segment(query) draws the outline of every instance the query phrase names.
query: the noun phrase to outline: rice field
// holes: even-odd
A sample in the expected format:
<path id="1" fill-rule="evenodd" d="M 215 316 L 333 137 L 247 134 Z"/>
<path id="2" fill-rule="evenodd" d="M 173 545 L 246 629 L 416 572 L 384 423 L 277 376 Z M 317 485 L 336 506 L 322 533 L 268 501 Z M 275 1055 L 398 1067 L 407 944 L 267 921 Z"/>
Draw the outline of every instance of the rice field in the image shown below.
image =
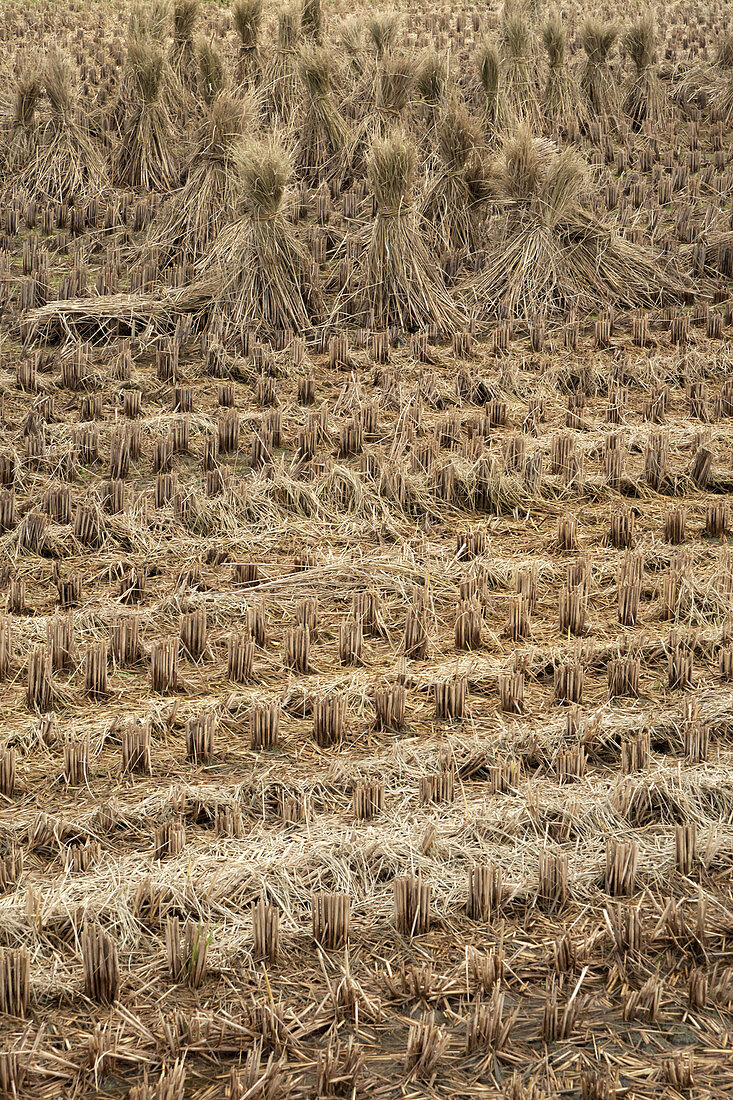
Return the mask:
<path id="1" fill-rule="evenodd" d="M 0 11 L 0 1098 L 162 1100 L 449 1100 L 719 1100 L 733 1095 L 733 43 L 726 4 L 617 4 L 425 3 L 351 8 L 340 0 L 211 3 L 206 0 L 6 0 Z"/>

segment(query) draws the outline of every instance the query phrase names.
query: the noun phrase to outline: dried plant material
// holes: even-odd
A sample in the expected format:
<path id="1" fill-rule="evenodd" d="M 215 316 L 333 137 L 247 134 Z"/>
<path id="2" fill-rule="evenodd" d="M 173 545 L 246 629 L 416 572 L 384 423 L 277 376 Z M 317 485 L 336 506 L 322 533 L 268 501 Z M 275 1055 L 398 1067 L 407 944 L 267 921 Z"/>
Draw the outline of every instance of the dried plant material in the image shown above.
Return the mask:
<path id="1" fill-rule="evenodd" d="M 389 688 L 374 691 L 374 703 L 377 726 L 382 730 L 397 732 L 404 728 L 406 707 L 406 690 L 402 684 L 397 684 Z"/>
<path id="2" fill-rule="evenodd" d="M 256 705 L 251 708 L 249 714 L 250 738 L 250 746 L 254 749 L 269 749 L 278 744 L 279 736 L 279 730 L 280 708 L 276 703 Z"/>
<path id="3" fill-rule="evenodd" d="M 384 784 L 377 781 L 370 783 L 364 783 L 356 786 L 353 793 L 353 804 L 354 814 L 357 820 L 370 820 L 382 812 L 384 801 Z"/>
<path id="4" fill-rule="evenodd" d="M 541 905 L 551 911 L 561 908 L 565 905 L 569 895 L 569 868 L 567 854 L 543 851 L 540 855 L 537 897 Z"/>
<path id="5" fill-rule="evenodd" d="M 83 737 L 72 736 L 67 737 L 64 747 L 64 754 L 63 773 L 65 781 L 73 787 L 88 783 L 89 746 L 88 740 Z"/>
<path id="6" fill-rule="evenodd" d="M 472 919 L 486 921 L 492 918 L 501 907 L 504 897 L 503 875 L 501 867 L 489 864 L 476 864 L 469 870 L 468 905 L 468 912 Z"/>
<path id="7" fill-rule="evenodd" d="M 215 241 L 212 248 L 199 265 L 204 283 L 214 271 L 220 273 L 215 302 L 217 308 L 225 311 L 235 325 L 259 332 L 271 333 L 276 330 L 291 329 L 297 332 L 308 328 L 321 309 L 321 293 L 313 263 L 285 214 L 286 189 L 292 173 L 290 158 L 282 146 L 272 139 L 269 143 L 247 144 L 238 159 L 237 170 L 245 208 L 243 216 L 225 229 Z"/>
<path id="8" fill-rule="evenodd" d="M 151 678 L 151 686 L 152 690 L 161 694 L 165 694 L 175 691 L 178 685 L 178 647 L 175 640 L 170 638 L 162 640 L 153 643 L 150 660 Z"/>
<path id="9" fill-rule="evenodd" d="M 124 773 L 152 774 L 152 750 L 151 728 L 149 722 L 138 722 L 130 721 L 124 728 L 122 734 L 122 769 Z"/>
<path id="10" fill-rule="evenodd" d="M 612 840 L 607 842 L 606 852 L 605 886 L 607 893 L 613 896 L 634 894 L 635 890 L 636 878 L 636 868 L 638 853 L 634 842 Z"/>
<path id="11" fill-rule="evenodd" d="M 182 929 L 177 917 L 167 919 L 165 930 L 166 955 L 169 974 L 174 981 L 184 981 L 192 988 L 199 988 L 206 974 L 207 951 L 211 941 L 211 935 L 203 925 L 189 922 Z"/>
<path id="12" fill-rule="evenodd" d="M 552 143 L 536 137 L 526 124 L 507 140 L 494 176 L 508 208 L 502 244 L 471 290 L 477 309 L 485 316 L 502 306 L 521 316 L 560 314 L 571 309 L 593 312 L 606 302 L 630 308 L 653 304 L 656 298 L 679 299 L 686 291 L 686 280 L 666 273 L 661 261 L 647 248 L 631 245 L 610 225 L 591 213 L 587 204 L 587 165 L 573 149 L 558 150 Z M 597 87 L 598 79 L 594 75 L 587 87 Z M 597 100 L 603 93 L 594 91 Z"/>
<path id="13" fill-rule="evenodd" d="M 441 1059 L 444 1055 L 448 1044 L 448 1037 L 435 1023 L 433 1018 L 429 1017 L 423 1021 L 417 1021 L 411 1024 L 407 1042 L 405 1058 L 405 1067 L 414 1076 L 431 1081 L 434 1077 Z"/>
<path id="14" fill-rule="evenodd" d="M 264 1100 L 482 1094 L 518 1100 L 733 1093 L 725 1033 L 733 999 L 730 935 L 733 589 L 731 508 L 733 424 L 732 43 L 723 6 L 554 12 L 524 5 L 338 11 L 319 0 L 231 0 L 136 0 L 122 17 L 106 4 L 0 3 L 0 340 L 5 368 L 0 396 L 0 808 L 1 1093 L 10 1097 L 124 1093 L 141 1100 Z"/>
<path id="15" fill-rule="evenodd" d="M 81 941 L 85 995 L 97 1002 L 111 1004 L 116 1000 L 120 984 L 118 949 L 110 935 L 97 925 L 88 925 L 83 929 Z"/>
<path id="16" fill-rule="evenodd" d="M 355 1094 L 358 1086 L 358 1081 L 363 1065 L 363 1054 L 352 1035 L 344 1043 L 338 1042 L 331 1044 L 320 1053 L 317 1068 L 317 1091 L 319 1096 L 335 1097 Z"/>
<path id="17" fill-rule="evenodd" d="M 212 710 L 198 716 L 187 719 L 185 732 L 186 740 L 186 758 L 195 763 L 207 763 L 213 755 L 217 722 L 216 715 Z"/>
<path id="18" fill-rule="evenodd" d="M 344 738 L 346 731 L 347 709 L 345 697 L 333 697 L 322 700 L 316 700 L 313 705 L 313 733 L 314 739 L 319 746 L 324 747 L 340 743 Z"/>
<path id="19" fill-rule="evenodd" d="M 25 1017 L 28 1009 L 30 994 L 30 970 L 28 953 L 25 947 L 16 949 L 4 948 L 0 950 L 0 1011 L 9 1015 L 19 1017 Z"/>
<path id="20" fill-rule="evenodd" d="M 405 134 L 396 131 L 386 137 L 375 139 L 370 150 L 367 171 L 376 207 L 376 216 L 365 240 L 359 263 L 338 300 L 346 309 L 352 296 L 360 312 L 373 318 L 373 327 L 386 329 L 395 324 L 408 331 L 434 325 L 441 331 L 452 331 L 460 325 L 461 310 L 446 288 L 443 277 L 430 251 L 416 216 L 412 197 L 416 166 L 416 150 Z"/>
<path id="21" fill-rule="evenodd" d="M 315 941 L 330 950 L 342 947 L 349 939 L 351 899 L 348 895 L 319 892 L 313 894 L 311 898 L 311 906 L 313 937 Z"/>
<path id="22" fill-rule="evenodd" d="M 255 958 L 265 959 L 272 964 L 277 963 L 279 952 L 279 914 L 276 908 L 262 897 L 253 907 L 252 912 L 253 942 L 253 954 Z"/>
<path id="23" fill-rule="evenodd" d="M 178 164 L 174 150 L 174 129 L 163 91 L 165 79 L 165 62 L 159 49 L 151 42 L 133 41 L 129 48 L 130 98 L 124 105 L 124 115 L 119 144 L 115 151 L 113 174 L 116 182 L 124 186 L 163 191 L 171 190 L 177 184 Z"/>
<path id="24" fill-rule="evenodd" d="M 400 934 L 408 936 L 420 935 L 428 930 L 430 925 L 430 886 L 419 878 L 412 876 L 395 877 L 394 884 L 394 910 L 396 927 Z"/>
<path id="25" fill-rule="evenodd" d="M 579 995 L 587 971 L 586 967 L 571 992 L 564 998 L 561 993 L 562 985 L 554 976 L 551 978 L 543 1010 L 542 1027 L 542 1037 L 545 1042 L 567 1041 L 578 1024 L 587 1005 L 587 998 Z"/>

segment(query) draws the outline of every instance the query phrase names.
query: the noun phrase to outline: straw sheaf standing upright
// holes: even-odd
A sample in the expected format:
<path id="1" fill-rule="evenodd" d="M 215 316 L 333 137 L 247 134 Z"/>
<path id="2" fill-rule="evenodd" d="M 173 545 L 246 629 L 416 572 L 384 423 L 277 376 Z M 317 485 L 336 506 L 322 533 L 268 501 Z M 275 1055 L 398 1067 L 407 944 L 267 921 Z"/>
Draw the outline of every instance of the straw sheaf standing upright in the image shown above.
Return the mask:
<path id="1" fill-rule="evenodd" d="M 427 49 L 423 54 L 417 66 L 415 86 L 423 113 L 427 119 L 428 123 L 432 125 L 441 109 L 446 103 L 448 93 L 452 83 L 452 77 L 447 56 L 436 49 Z"/>
<path id="2" fill-rule="evenodd" d="M 218 96 L 224 93 L 228 89 L 230 81 L 225 62 L 221 52 L 208 42 L 202 41 L 197 44 L 196 51 L 196 57 L 198 72 L 198 86 L 201 98 L 206 106 L 211 108 Z"/>
<path id="3" fill-rule="evenodd" d="M 424 214 L 427 222 L 434 226 L 436 239 L 442 250 L 454 249 L 460 252 L 475 252 L 480 242 L 478 223 L 482 208 L 489 195 L 486 171 L 483 161 L 483 142 L 479 127 L 462 104 L 454 102 L 449 104 L 439 113 L 435 126 L 439 158 L 437 168 L 428 182 L 424 206 Z"/>
<path id="4" fill-rule="evenodd" d="M 628 243 L 615 229 L 592 215 L 584 204 L 588 181 L 588 166 L 574 149 L 559 151 L 551 141 L 536 138 L 528 127 L 522 127 L 508 140 L 494 170 L 497 193 L 505 208 L 503 223 L 498 224 L 487 264 L 468 291 L 481 320 L 493 319 L 501 306 L 522 317 L 561 315 L 573 311 L 585 316 L 609 304 L 633 308 L 681 299 L 690 290 L 683 279 L 667 273 L 653 253 L 644 246 Z"/>
<path id="5" fill-rule="evenodd" d="M 279 10 L 277 18 L 277 39 L 270 64 L 266 72 L 265 87 L 268 107 L 271 113 L 283 123 L 289 123 L 297 108 L 299 86 L 298 73 L 298 47 L 300 32 L 299 10 L 296 6 L 290 5 Z"/>
<path id="6" fill-rule="evenodd" d="M 0 155 L 0 163 L 8 173 L 15 173 L 25 168 L 35 153 L 38 141 L 37 108 L 43 87 L 41 74 L 33 67 L 29 65 L 18 76 L 14 93 L 12 116 L 7 126 Z"/>
<path id="7" fill-rule="evenodd" d="M 558 127 L 567 132 L 569 126 L 584 125 L 583 105 L 581 95 L 573 73 L 568 64 L 566 35 L 562 17 L 558 14 L 553 14 L 548 20 L 542 30 L 542 37 L 547 55 L 548 71 L 544 100 L 544 111 L 547 127 Z"/>
<path id="8" fill-rule="evenodd" d="M 359 88 L 367 68 L 368 60 L 365 46 L 364 25 L 363 20 L 355 16 L 348 16 L 340 26 L 338 44 L 344 56 L 344 75 L 346 82 L 352 86 L 352 90 Z"/>
<path id="9" fill-rule="evenodd" d="M 303 0 L 301 12 L 301 30 L 304 38 L 311 39 L 314 43 L 319 43 L 323 40 L 325 29 L 325 21 L 321 4 L 321 0 Z"/>
<path id="10" fill-rule="evenodd" d="M 237 156 L 237 173 L 245 212 L 236 222 L 221 233 L 199 267 L 199 278 L 206 281 L 212 272 L 218 275 L 219 287 L 214 296 L 214 306 L 224 312 L 236 324 L 258 332 L 271 333 L 291 329 L 300 334 L 318 320 L 322 306 L 317 271 L 310 255 L 298 239 L 294 228 L 285 213 L 286 189 L 292 175 L 291 158 L 275 138 L 250 144 Z"/>
<path id="11" fill-rule="evenodd" d="M 185 71 L 175 63 L 180 57 L 179 46 L 187 57 L 193 44 L 186 40 L 193 32 L 197 13 L 186 7 L 172 9 L 167 0 L 154 0 L 150 3 L 139 4 L 134 7 L 129 19 L 127 32 L 128 56 L 122 68 L 115 96 L 108 115 L 110 127 L 106 132 L 120 136 L 129 114 L 130 104 L 139 98 L 139 83 L 137 69 L 137 58 L 140 51 L 161 55 L 162 61 L 158 97 L 173 120 L 190 115 L 195 106 L 191 92 L 195 85 L 194 66 Z"/>
<path id="12" fill-rule="evenodd" d="M 525 11 L 508 11 L 503 20 L 500 30 L 500 43 L 505 100 L 510 114 L 515 122 L 526 121 L 536 125 L 540 114 L 535 75 L 535 63 L 531 24 Z"/>
<path id="13" fill-rule="evenodd" d="M 376 111 L 377 131 L 382 137 L 392 130 L 405 124 L 405 117 L 415 89 L 418 72 L 418 65 L 414 56 L 406 51 L 391 51 L 382 57 L 376 66 L 374 100 Z"/>
<path id="14" fill-rule="evenodd" d="M 162 47 L 169 33 L 170 28 L 171 12 L 168 0 L 139 0 L 131 6 L 127 31 L 129 40 L 147 40 Z"/>
<path id="15" fill-rule="evenodd" d="M 347 298 L 355 298 L 359 309 L 375 328 L 385 329 L 396 326 L 409 332 L 433 326 L 446 333 L 455 330 L 464 320 L 462 312 L 446 289 L 442 274 L 428 247 L 414 209 L 413 191 L 416 162 L 415 147 L 402 132 L 395 132 L 388 137 L 374 139 L 367 164 L 367 173 L 375 204 L 375 216 L 372 224 L 366 231 L 360 258 L 337 303 L 334 319 L 338 317 Z"/>
<path id="16" fill-rule="evenodd" d="M 395 12 L 379 12 L 372 15 L 368 20 L 366 24 L 367 35 L 374 49 L 377 61 L 379 61 L 395 47 L 399 30 L 399 18 Z"/>
<path id="17" fill-rule="evenodd" d="M 349 127 L 334 100 L 332 92 L 333 60 L 331 52 L 328 48 L 306 43 L 302 48 L 299 63 L 299 74 L 304 94 L 304 99 L 297 151 L 297 162 L 305 177 L 315 183 L 342 175 L 346 169 L 345 160 L 349 136 Z"/>
<path id="18" fill-rule="evenodd" d="M 190 159 L 190 166 L 185 185 L 171 196 L 147 237 L 145 248 L 156 247 L 162 263 L 187 262 L 198 260 L 209 246 L 230 223 L 239 199 L 239 187 L 236 171 L 236 160 L 241 150 L 244 132 L 255 124 L 256 112 L 253 102 L 219 94 L 208 110 Z"/>
<path id="19" fill-rule="evenodd" d="M 262 64 L 260 48 L 260 36 L 262 21 L 262 0 L 237 0 L 232 9 L 233 24 L 239 40 L 239 50 L 237 62 L 237 80 L 243 87 L 255 87 L 259 83 L 262 73 Z"/>
<path id="20" fill-rule="evenodd" d="M 355 125 L 363 124 L 366 106 L 374 102 L 375 66 L 381 54 L 377 51 L 377 60 L 368 46 L 373 43 L 369 31 L 371 23 L 355 15 L 348 17 L 340 24 L 338 34 L 338 44 L 342 58 L 340 77 L 342 99 L 341 104 L 344 115 Z"/>
<path id="21" fill-rule="evenodd" d="M 105 159 L 86 129 L 76 116 L 71 76 L 68 63 L 56 54 L 49 59 L 43 74 L 43 84 L 50 108 L 50 117 L 38 130 L 36 154 L 21 176 L 21 185 L 28 195 L 40 200 L 63 202 L 88 198 L 105 190 L 108 185 Z"/>
<path id="22" fill-rule="evenodd" d="M 506 98 L 504 77 L 502 73 L 501 56 L 498 45 L 492 38 L 486 38 L 480 43 L 476 56 L 476 66 L 478 71 L 480 114 L 488 142 L 493 143 L 511 122 L 511 114 Z"/>
<path id="23" fill-rule="evenodd" d="M 585 54 L 585 58 L 581 73 L 581 87 L 586 97 L 589 109 L 593 114 L 613 120 L 618 116 L 619 106 L 618 90 L 611 68 L 612 53 L 618 37 L 618 28 L 610 23 L 604 23 L 594 18 L 587 18 L 580 27 L 580 41 Z"/>
<path id="24" fill-rule="evenodd" d="M 113 165 L 115 181 L 120 185 L 160 191 L 172 190 L 179 181 L 178 159 L 174 149 L 173 124 L 162 94 L 165 59 L 159 49 L 145 42 L 132 42 L 129 48 L 129 61 L 134 93 L 127 103 Z"/>
<path id="25" fill-rule="evenodd" d="M 196 53 L 194 43 L 194 34 L 199 12 L 199 0 L 176 0 L 173 9 L 173 42 L 171 52 L 171 65 L 174 72 L 179 79 L 189 85 L 195 80 L 196 72 Z"/>
<path id="26" fill-rule="evenodd" d="M 623 43 L 634 65 L 634 72 L 628 84 L 624 100 L 624 110 L 629 116 L 635 129 L 640 129 L 644 122 L 659 122 L 664 112 L 664 91 L 656 67 L 655 32 L 654 19 L 650 13 L 638 19 L 625 33 Z"/>

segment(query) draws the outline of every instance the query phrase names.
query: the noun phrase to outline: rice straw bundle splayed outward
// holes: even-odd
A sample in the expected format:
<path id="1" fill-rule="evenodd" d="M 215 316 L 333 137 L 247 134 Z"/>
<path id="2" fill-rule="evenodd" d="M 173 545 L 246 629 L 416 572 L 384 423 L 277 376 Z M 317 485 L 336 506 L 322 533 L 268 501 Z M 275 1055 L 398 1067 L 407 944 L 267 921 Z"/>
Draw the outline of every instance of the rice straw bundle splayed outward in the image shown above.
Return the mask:
<path id="1" fill-rule="evenodd" d="M 171 97 L 169 90 L 165 88 L 165 71 L 167 67 L 170 81 L 176 85 L 176 95 L 172 98 L 179 102 L 181 83 L 166 60 L 168 55 L 167 41 L 170 17 L 170 9 L 167 3 L 136 3 L 132 7 L 127 26 L 127 55 L 116 76 L 113 95 L 108 106 L 105 130 L 113 142 L 119 139 L 124 125 L 130 114 L 132 104 L 140 99 L 139 79 L 136 70 L 140 50 L 161 55 L 161 73 L 158 93 L 168 106 L 168 101 Z"/>
<path id="2" fill-rule="evenodd" d="M 589 211 L 583 202 L 589 181 L 587 165 L 578 153 L 569 149 L 559 151 L 550 140 L 536 138 L 528 127 L 522 127 L 508 140 L 493 173 L 500 197 L 506 205 L 503 225 L 499 228 L 486 266 L 468 290 L 481 320 L 493 319 L 501 306 L 522 317 L 568 313 L 590 314 L 607 305 L 635 308 L 684 299 L 691 289 L 683 279 L 667 272 L 649 248 L 628 242 Z"/>
<path id="3" fill-rule="evenodd" d="M 244 213 L 236 222 L 221 233 L 199 267 L 200 277 L 205 280 L 211 272 L 217 276 L 219 284 L 213 303 L 237 324 L 259 332 L 272 332 L 289 329 L 300 332 L 311 327 L 319 318 L 322 306 L 317 270 L 309 253 L 299 239 L 285 212 L 286 189 L 292 177 L 292 166 L 289 154 L 275 138 L 247 145 L 237 158 L 237 170 Z"/>
<path id="4" fill-rule="evenodd" d="M 442 274 L 428 247 L 414 209 L 413 189 L 416 166 L 416 149 L 402 132 L 396 131 L 388 137 L 374 139 L 369 156 L 367 170 L 376 210 L 372 225 L 365 232 L 364 247 L 337 305 L 337 310 L 347 296 L 355 298 L 358 308 L 375 328 L 386 329 L 394 325 L 406 331 L 414 331 L 433 326 L 444 332 L 451 332 L 464 322 L 463 314 L 446 288 Z"/>

